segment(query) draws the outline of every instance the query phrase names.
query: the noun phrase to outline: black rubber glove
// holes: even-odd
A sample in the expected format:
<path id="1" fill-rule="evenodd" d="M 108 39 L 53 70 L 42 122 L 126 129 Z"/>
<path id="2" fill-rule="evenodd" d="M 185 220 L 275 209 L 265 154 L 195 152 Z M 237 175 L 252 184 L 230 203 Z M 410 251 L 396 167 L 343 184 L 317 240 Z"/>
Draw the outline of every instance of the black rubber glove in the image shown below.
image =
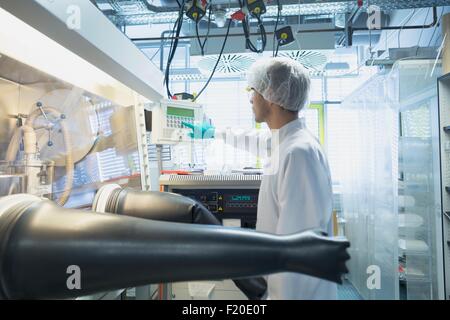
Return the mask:
<path id="1" fill-rule="evenodd" d="M 233 281 L 238 288 L 246 295 L 249 300 L 262 300 L 267 292 L 267 284 L 266 280 L 262 277 L 254 277 L 256 278 L 238 279 L 234 279 Z"/>
<path id="2" fill-rule="evenodd" d="M 174 222 L 217 225 L 221 224 L 219 220 L 201 204 L 187 197 L 173 193 L 152 191 L 140 191 L 129 188 L 125 188 L 116 190 L 109 195 L 108 205 L 106 207 L 106 212 L 113 213 L 140 218 L 153 220 Z M 96 211 L 95 206 L 92 210 Z"/>
<path id="3" fill-rule="evenodd" d="M 50 201 L 45 201 L 29 195 L 15 195 L 0 199 L 0 298 L 13 299 L 67 298 L 156 283 L 202 280 L 215 280 L 266 275 L 279 272 L 298 272 L 340 283 L 342 274 L 348 272 L 344 262 L 349 259 L 346 249 L 349 245 L 348 241 L 329 239 L 311 231 L 285 236 L 278 236 L 242 229 L 163 222 L 62 208 Z M 79 266 L 81 281 L 79 290 L 68 288 L 68 269 L 72 266 Z"/>

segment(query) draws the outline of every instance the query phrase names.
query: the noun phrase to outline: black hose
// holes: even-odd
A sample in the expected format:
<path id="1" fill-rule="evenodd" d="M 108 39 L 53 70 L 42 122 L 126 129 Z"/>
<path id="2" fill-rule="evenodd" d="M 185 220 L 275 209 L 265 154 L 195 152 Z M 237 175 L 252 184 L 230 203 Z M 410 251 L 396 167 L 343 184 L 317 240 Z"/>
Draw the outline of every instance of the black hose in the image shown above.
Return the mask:
<path id="1" fill-rule="evenodd" d="M 206 83 L 197 95 L 193 100 L 194 103 L 201 95 L 205 89 L 206 89 L 215 73 L 218 65 L 220 61 L 224 51 L 227 41 L 232 21 L 230 18 L 228 25 L 226 35 L 219 55 L 215 65 Z"/>

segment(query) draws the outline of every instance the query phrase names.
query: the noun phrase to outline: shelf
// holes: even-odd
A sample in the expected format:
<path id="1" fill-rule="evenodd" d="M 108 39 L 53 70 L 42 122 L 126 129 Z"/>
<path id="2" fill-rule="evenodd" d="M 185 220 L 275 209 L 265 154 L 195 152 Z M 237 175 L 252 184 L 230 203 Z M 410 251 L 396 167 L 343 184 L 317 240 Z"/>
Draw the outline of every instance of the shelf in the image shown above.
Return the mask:
<path id="1" fill-rule="evenodd" d="M 413 275 L 409 275 L 408 274 L 407 279 L 404 280 L 406 284 L 407 283 L 431 283 L 431 279 L 430 278 L 425 276 L 421 276 L 417 275 L 418 276 Z"/>
<path id="2" fill-rule="evenodd" d="M 421 240 L 411 239 L 399 239 L 398 242 L 398 248 L 407 255 L 423 255 L 425 256 L 430 254 L 429 251 L 429 247 L 425 242 Z"/>
<path id="3" fill-rule="evenodd" d="M 406 213 L 400 213 L 398 216 L 398 223 L 400 228 L 417 228 L 422 227 L 424 223 L 424 219 L 420 216 L 416 214 Z"/>
<path id="4" fill-rule="evenodd" d="M 408 267 L 403 267 L 404 272 L 399 272 L 399 280 L 403 283 L 431 283 L 431 278 L 419 269 L 411 268 L 412 272 L 413 273 L 408 273 Z"/>

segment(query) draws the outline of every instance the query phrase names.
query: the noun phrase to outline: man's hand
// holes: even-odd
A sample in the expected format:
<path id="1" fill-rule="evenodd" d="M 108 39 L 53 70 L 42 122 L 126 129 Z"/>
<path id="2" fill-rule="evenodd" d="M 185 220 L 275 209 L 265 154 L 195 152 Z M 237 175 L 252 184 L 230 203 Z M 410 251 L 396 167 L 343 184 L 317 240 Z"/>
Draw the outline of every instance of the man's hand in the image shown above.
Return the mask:
<path id="1" fill-rule="evenodd" d="M 289 244 L 287 251 L 284 255 L 286 266 L 288 270 L 314 276 L 341 284 L 342 282 L 342 275 L 349 273 L 345 263 L 350 259 L 347 249 L 351 246 L 347 239 L 343 238 L 327 238 L 325 233 L 314 230 L 284 236 L 284 238 Z"/>
<path id="2" fill-rule="evenodd" d="M 211 139 L 215 137 L 215 127 L 210 125 L 210 124 L 204 122 L 202 125 L 195 125 L 190 123 L 184 122 L 182 122 L 182 125 L 193 130 L 192 131 L 189 135 L 191 138 L 196 139 Z"/>

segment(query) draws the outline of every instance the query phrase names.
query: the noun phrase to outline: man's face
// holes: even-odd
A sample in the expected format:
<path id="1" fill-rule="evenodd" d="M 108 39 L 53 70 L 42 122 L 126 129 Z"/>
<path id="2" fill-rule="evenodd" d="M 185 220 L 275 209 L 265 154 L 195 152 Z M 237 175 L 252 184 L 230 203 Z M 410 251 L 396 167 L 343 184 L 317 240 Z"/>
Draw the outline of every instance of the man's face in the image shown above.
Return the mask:
<path id="1" fill-rule="evenodd" d="M 264 99 L 263 96 L 253 89 L 250 91 L 252 91 L 250 97 L 250 102 L 252 105 L 252 109 L 255 116 L 255 121 L 259 123 L 265 122 L 267 118 L 270 113 L 270 107 L 269 102 Z"/>

